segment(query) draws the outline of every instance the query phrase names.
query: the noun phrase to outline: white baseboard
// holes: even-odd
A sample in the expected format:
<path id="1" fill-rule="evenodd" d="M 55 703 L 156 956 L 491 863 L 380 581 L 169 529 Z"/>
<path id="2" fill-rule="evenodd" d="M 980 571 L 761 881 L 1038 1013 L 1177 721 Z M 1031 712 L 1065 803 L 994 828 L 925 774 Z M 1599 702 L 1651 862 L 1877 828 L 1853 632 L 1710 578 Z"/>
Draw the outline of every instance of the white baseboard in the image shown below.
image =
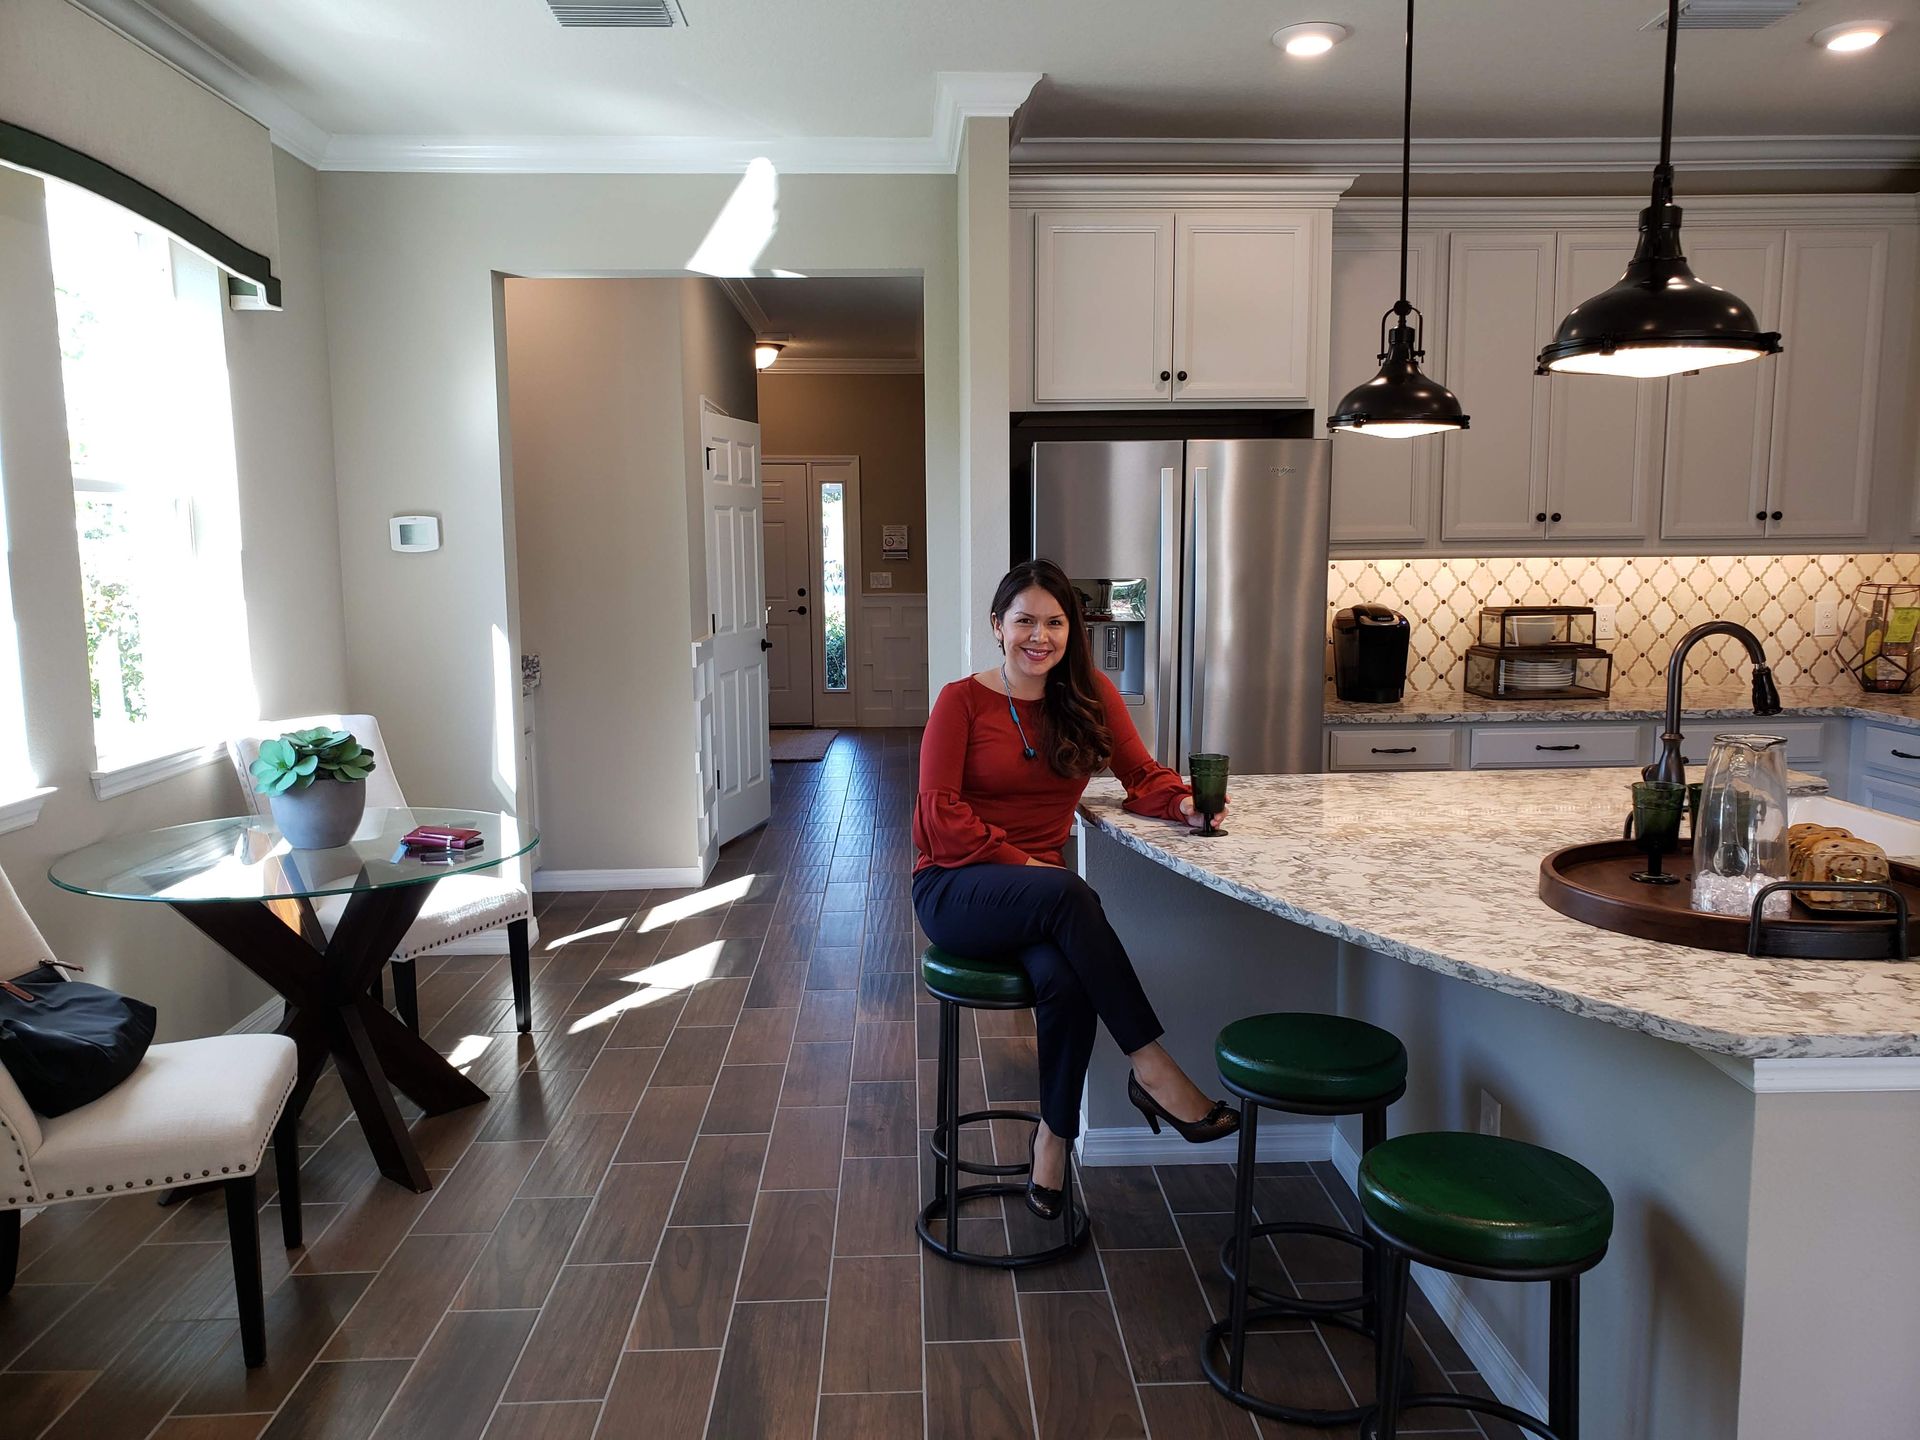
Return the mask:
<path id="1" fill-rule="evenodd" d="M 588 891 L 687 887 L 702 885 L 706 878 L 701 866 L 634 869 L 557 870 L 544 868 L 534 871 L 532 887 L 535 892 L 565 891 Z"/>
<path id="2" fill-rule="evenodd" d="M 1131 1165 L 1163 1165 L 1232 1163 L 1237 1153 L 1232 1142 L 1198 1145 L 1187 1142 L 1169 1127 L 1156 1136 L 1146 1125 L 1084 1129 L 1078 1143 L 1078 1162 L 1084 1167 Z M 1261 1162 L 1324 1161 L 1328 1158 L 1332 1121 L 1315 1121 L 1306 1123 L 1262 1125 L 1257 1142 L 1257 1159 Z"/>
<path id="3" fill-rule="evenodd" d="M 1531 1415 L 1547 1415 L 1547 1399 L 1472 1303 L 1455 1275 L 1417 1264 L 1412 1267 L 1413 1278 L 1486 1383 L 1497 1400 Z M 1331 1161 L 1349 1188 L 1357 1193 L 1358 1154 L 1337 1129 L 1333 1129 Z"/>

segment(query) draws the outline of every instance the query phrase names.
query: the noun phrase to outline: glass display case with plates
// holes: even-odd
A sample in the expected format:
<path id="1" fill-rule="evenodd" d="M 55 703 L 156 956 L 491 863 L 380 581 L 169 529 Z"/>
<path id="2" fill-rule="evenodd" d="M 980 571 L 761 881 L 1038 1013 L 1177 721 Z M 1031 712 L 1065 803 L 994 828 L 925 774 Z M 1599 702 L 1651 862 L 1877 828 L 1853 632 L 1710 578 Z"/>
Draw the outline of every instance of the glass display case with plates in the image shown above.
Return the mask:
<path id="1" fill-rule="evenodd" d="M 1468 693 L 1492 699 L 1604 698 L 1610 692 L 1612 661 L 1610 653 L 1594 644 L 1597 616 L 1591 607 L 1547 606 L 1502 606 L 1482 608 L 1479 619 L 1479 642 L 1470 646 L 1466 654 L 1464 687 Z"/>

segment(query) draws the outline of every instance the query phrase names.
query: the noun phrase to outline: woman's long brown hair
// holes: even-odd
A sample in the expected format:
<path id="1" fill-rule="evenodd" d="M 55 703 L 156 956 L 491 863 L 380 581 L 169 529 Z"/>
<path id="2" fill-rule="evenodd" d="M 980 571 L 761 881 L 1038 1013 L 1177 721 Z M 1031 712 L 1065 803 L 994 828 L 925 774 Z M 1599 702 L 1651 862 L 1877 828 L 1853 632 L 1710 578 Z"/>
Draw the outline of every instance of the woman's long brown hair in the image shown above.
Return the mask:
<path id="1" fill-rule="evenodd" d="M 1112 755 L 1113 743 L 1096 685 L 1079 597 L 1061 567 L 1048 559 L 1035 559 L 1018 564 L 1000 581 L 991 604 L 992 619 L 1001 623 L 1021 592 L 1037 587 L 1051 596 L 1061 607 L 1067 618 L 1068 642 L 1061 660 L 1046 674 L 1042 703 L 1046 726 L 1046 759 L 1055 773 L 1067 779 L 1087 778 L 1106 766 Z"/>

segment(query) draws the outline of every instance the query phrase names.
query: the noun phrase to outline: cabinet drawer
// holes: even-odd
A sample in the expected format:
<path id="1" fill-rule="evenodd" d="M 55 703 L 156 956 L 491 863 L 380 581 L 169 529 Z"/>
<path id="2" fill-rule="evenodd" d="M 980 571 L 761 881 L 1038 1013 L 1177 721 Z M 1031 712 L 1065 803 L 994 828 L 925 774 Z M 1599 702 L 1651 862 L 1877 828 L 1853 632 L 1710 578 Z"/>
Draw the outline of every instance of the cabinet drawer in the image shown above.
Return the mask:
<path id="1" fill-rule="evenodd" d="M 1470 768 L 1587 768 L 1643 764 L 1651 758 L 1639 726 L 1578 726 L 1570 725 L 1526 726 L 1505 724 L 1473 728 L 1470 741 Z"/>
<path id="2" fill-rule="evenodd" d="M 1853 800 L 1870 809 L 1920 821 L 1920 786 L 1869 778 L 1864 781 L 1859 794 Z"/>
<path id="3" fill-rule="evenodd" d="M 1856 736 L 1860 764 L 1864 767 L 1920 785 L 1920 732 L 1876 725 L 1867 725 Z"/>
<path id="4" fill-rule="evenodd" d="M 1417 728 L 1392 728 L 1369 726 L 1330 730 L 1329 767 L 1331 771 L 1452 769 L 1453 765 L 1454 730 L 1447 727 Z"/>

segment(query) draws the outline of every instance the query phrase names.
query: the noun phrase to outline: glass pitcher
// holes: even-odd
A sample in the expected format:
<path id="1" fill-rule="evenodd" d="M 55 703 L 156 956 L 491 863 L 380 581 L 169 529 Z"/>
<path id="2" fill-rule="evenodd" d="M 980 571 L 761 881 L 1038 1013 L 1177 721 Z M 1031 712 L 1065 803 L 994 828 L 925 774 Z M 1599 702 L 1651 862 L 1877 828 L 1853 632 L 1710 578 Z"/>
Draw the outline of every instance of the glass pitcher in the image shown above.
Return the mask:
<path id="1" fill-rule="evenodd" d="M 1751 915 L 1753 899 L 1764 885 L 1788 878 L 1788 788 L 1783 737 L 1746 734 L 1715 735 L 1693 824 L 1693 909 L 1742 917 Z M 1767 916 L 1784 916 L 1791 902 L 1785 890 L 1768 898 Z"/>

